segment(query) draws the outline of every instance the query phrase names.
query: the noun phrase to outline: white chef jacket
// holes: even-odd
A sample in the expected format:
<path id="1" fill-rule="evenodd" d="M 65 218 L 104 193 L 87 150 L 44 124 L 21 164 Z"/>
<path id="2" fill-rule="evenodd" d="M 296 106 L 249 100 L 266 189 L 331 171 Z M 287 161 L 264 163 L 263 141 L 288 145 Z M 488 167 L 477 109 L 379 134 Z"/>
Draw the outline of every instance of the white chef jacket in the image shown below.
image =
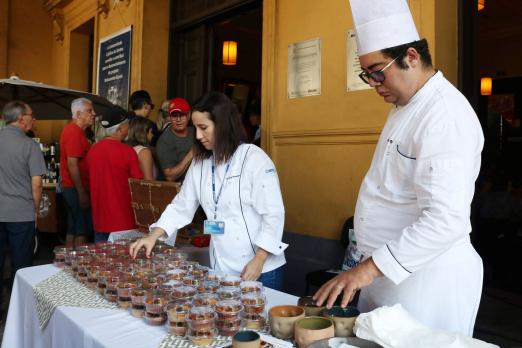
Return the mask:
<path id="1" fill-rule="evenodd" d="M 484 141 L 482 130 L 476 115 L 464 96 L 444 78 L 441 72 L 437 72 L 411 99 L 406 105 L 394 107 L 390 113 L 377 145 L 370 168 L 361 185 L 355 212 L 354 228 L 358 248 L 366 258 L 371 256 L 386 278 L 380 278 L 361 294 L 364 310 L 400 302 L 418 319 L 431 326 L 471 334 L 479 303 L 482 284 L 482 263 L 469 241 L 470 225 L 470 207 L 474 192 L 474 184 L 479 172 L 482 148 Z M 460 311 L 466 315 L 455 314 Z M 455 291 L 460 294 L 452 296 Z M 458 319 L 448 319 L 452 316 Z"/>
<path id="2" fill-rule="evenodd" d="M 248 144 L 242 144 L 237 149 L 229 161 L 229 168 L 226 172 L 227 163 L 217 165 L 215 175 L 215 195 L 217 196 L 223 183 L 222 191 L 219 197 L 216 220 L 225 222 L 225 233 L 212 235 L 209 249 L 211 266 L 215 269 L 233 275 L 239 275 L 247 263 L 254 257 L 257 246 L 270 253 L 263 267 L 263 273 L 273 270 L 285 264 L 284 251 L 288 245 L 281 242 L 284 225 L 284 207 L 277 174 L 273 162 L 259 147 Z M 193 161 L 188 170 L 180 191 L 162 214 L 159 220 L 149 228 L 160 227 L 170 236 L 191 222 L 197 208 L 200 204 L 209 219 L 214 219 L 214 203 L 212 187 L 212 158 L 201 161 Z"/>

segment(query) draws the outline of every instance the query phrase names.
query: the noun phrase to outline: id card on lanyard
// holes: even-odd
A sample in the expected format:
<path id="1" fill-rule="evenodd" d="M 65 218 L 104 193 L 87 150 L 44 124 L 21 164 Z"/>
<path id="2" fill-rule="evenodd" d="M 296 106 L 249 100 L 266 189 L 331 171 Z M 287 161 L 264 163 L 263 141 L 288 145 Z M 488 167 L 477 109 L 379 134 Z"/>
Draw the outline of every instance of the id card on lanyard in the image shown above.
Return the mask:
<path id="1" fill-rule="evenodd" d="M 213 219 L 208 219 L 204 221 L 204 234 L 221 234 L 221 235 L 225 233 L 225 222 L 217 220 L 217 214 L 218 204 L 230 165 L 231 160 L 227 163 L 225 171 L 221 185 L 216 197 L 215 172 L 215 159 L 212 155 L 212 189 L 214 206 L 214 210 Z"/>

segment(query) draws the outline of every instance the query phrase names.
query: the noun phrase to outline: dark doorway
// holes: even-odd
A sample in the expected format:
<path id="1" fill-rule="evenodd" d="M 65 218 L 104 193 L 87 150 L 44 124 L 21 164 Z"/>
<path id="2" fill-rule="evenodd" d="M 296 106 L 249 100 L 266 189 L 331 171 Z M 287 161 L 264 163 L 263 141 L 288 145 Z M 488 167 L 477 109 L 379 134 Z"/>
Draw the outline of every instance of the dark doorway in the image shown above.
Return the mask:
<path id="1" fill-rule="evenodd" d="M 481 168 L 472 205 L 472 242 L 483 261 L 484 269 L 483 291 L 474 333 L 474 337 L 505 346 L 518 346 L 522 341 L 520 326 L 522 282 L 522 270 L 519 266 L 522 262 L 522 173 L 521 165 L 522 135 L 520 124 L 522 101 L 522 48 L 519 44 L 522 40 L 522 7 L 518 1 L 504 0 L 484 0 L 484 8 L 478 10 L 478 0 L 460 0 L 461 12 L 459 86 L 476 111 L 482 125 L 485 140 Z M 485 77 L 492 78 L 492 90 L 481 89 L 481 79 Z M 506 321 L 498 318 L 511 318 Z"/>
<path id="2" fill-rule="evenodd" d="M 468 51 L 462 52 L 463 90 L 474 105 L 483 127 L 485 142 L 482 157 L 482 164 L 473 205 L 473 227 L 472 240 L 484 263 L 484 287 L 522 293 L 522 268 L 515 266 L 522 264 L 522 254 L 518 251 L 522 249 L 522 156 L 522 129 L 520 125 L 522 102 L 522 69 L 520 65 L 522 61 L 522 24 L 520 20 L 522 13 L 522 7 L 519 2 L 508 0 L 485 1 L 485 8 L 478 10 L 476 1 L 463 1 L 473 15 L 464 16 L 463 23 L 468 25 L 467 45 Z M 480 78 L 492 77 L 493 83 L 491 92 L 481 91 Z M 470 53 L 476 53 L 471 58 Z"/>
<path id="3" fill-rule="evenodd" d="M 70 32 L 70 49 L 69 84 L 70 88 L 89 92 L 93 92 L 93 74 L 94 40 L 94 17 Z"/>
<path id="4" fill-rule="evenodd" d="M 257 118 L 250 120 L 249 115 L 253 113 L 260 116 L 261 84 L 262 34 L 262 18 L 261 9 L 257 8 L 213 25 L 213 40 L 212 75 L 212 89 L 225 93 L 236 105 L 243 118 L 247 141 L 252 141 L 259 125 Z M 233 41 L 237 43 L 237 61 L 235 65 L 225 65 L 223 61 L 223 47 L 225 41 Z"/>
<path id="5" fill-rule="evenodd" d="M 252 0 L 198 1 L 172 0 L 171 5 L 171 32 L 170 36 L 168 98 L 179 96 L 186 98 L 191 103 L 202 94 L 210 90 L 217 90 L 225 93 L 233 100 L 242 114 L 248 138 L 252 138 L 254 131 L 248 119 L 248 114 L 254 109 L 258 110 L 261 98 L 262 22 L 262 0 Z M 223 44 L 224 40 L 237 42 L 237 60 L 235 65 L 223 65 Z"/>

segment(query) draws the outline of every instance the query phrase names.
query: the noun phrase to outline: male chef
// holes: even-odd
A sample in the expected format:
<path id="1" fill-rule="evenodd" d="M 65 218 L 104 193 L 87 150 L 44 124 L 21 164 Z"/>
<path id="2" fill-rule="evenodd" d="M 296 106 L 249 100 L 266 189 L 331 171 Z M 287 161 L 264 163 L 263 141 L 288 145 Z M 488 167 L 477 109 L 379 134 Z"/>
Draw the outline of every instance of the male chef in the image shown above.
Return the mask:
<path id="1" fill-rule="evenodd" d="M 393 105 L 381 134 L 369 169 L 361 186 L 355 210 L 355 235 L 359 251 L 365 256 L 358 266 L 340 274 L 322 286 L 314 296 L 319 305 L 326 301 L 329 307 L 342 292 L 342 306 L 346 306 L 356 291 L 361 289 L 358 307 L 363 313 L 381 306 L 399 303 L 419 321 L 431 327 L 472 335 L 481 295 L 483 272 L 482 261 L 470 243 L 470 206 L 474 192 L 474 184 L 478 174 L 484 139 L 481 127 L 476 115 L 465 97 L 438 71 L 433 68 L 427 42 L 420 39 L 407 4 L 406 0 L 350 0 L 362 72 L 359 77 L 371 86 L 388 103 Z"/>

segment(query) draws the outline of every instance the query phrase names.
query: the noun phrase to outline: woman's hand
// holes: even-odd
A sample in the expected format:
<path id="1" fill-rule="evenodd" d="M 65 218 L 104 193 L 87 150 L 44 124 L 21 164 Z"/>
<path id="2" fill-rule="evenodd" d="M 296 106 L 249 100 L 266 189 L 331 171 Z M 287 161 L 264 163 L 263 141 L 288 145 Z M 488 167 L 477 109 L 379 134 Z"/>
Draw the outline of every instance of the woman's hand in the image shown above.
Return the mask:
<path id="1" fill-rule="evenodd" d="M 147 236 L 139 239 L 130 245 L 129 252 L 132 258 L 136 258 L 136 256 L 141 248 L 144 247 L 146 250 L 146 257 L 149 258 L 151 253 L 152 249 L 156 243 L 157 239 L 165 234 L 166 234 L 164 230 L 160 228 L 154 228 Z"/>
<path id="2" fill-rule="evenodd" d="M 260 276 L 262 272 L 263 267 L 267 257 L 268 257 L 268 252 L 263 249 L 258 248 L 256 254 L 243 269 L 240 275 L 242 279 L 246 281 L 249 280 L 257 280 Z"/>

